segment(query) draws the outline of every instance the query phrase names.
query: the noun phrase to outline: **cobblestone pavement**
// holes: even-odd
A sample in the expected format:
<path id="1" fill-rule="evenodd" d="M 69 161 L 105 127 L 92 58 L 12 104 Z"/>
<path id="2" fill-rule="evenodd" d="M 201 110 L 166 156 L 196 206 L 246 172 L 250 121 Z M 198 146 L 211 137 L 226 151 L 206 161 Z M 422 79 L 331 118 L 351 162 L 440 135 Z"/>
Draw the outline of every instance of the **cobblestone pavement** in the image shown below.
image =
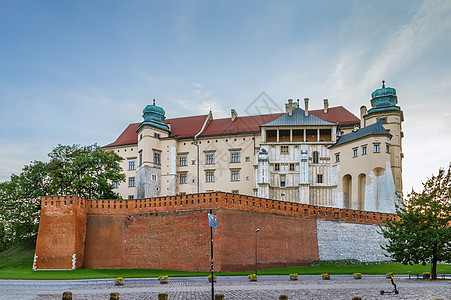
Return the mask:
<path id="1" fill-rule="evenodd" d="M 442 299 L 451 300 L 451 280 L 430 281 L 422 280 L 411 280 L 403 278 L 396 280 L 400 294 L 396 295 L 381 295 L 380 290 L 391 291 L 393 287 L 388 279 L 377 277 L 365 277 L 360 280 L 355 280 L 351 278 L 341 277 L 327 281 L 319 279 L 305 279 L 301 277 L 299 281 L 279 280 L 260 280 L 256 282 L 249 282 L 242 278 L 236 278 L 236 281 L 222 281 L 220 276 L 215 286 L 215 292 L 224 294 L 226 299 L 279 299 L 279 295 L 285 294 L 290 299 L 350 299 L 354 296 L 360 296 L 364 299 Z M 61 299 L 63 291 L 72 291 L 74 300 L 89 299 L 109 299 L 110 292 L 120 292 L 120 300 L 137 299 L 157 299 L 159 293 L 167 293 L 170 300 L 195 299 L 211 299 L 211 284 L 205 281 L 201 282 L 187 278 L 186 280 L 178 279 L 164 285 L 158 283 L 156 279 L 126 281 L 125 286 L 115 287 L 112 280 L 35 281 L 0 280 L 0 300 L 21 299 L 27 300 L 32 299 L 46 300 Z"/>

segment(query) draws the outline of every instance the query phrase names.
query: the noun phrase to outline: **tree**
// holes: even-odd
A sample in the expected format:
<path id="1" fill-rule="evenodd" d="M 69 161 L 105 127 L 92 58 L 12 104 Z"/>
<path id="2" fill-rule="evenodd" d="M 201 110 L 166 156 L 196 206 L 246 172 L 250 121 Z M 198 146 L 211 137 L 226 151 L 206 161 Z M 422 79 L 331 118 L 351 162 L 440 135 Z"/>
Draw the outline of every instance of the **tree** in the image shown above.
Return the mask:
<path id="1" fill-rule="evenodd" d="M 121 169 L 118 163 L 123 159 L 113 151 L 104 151 L 96 145 L 84 146 L 74 145 L 72 146 L 58 145 L 49 155 L 51 159 L 49 163 L 49 175 L 51 179 L 50 189 L 54 194 L 65 195 L 75 195 L 87 199 L 116 199 L 120 196 L 112 191 L 111 182 L 118 181 L 116 182 L 125 181 L 125 175 L 121 173 Z"/>
<path id="2" fill-rule="evenodd" d="M 19 175 L 12 175 L 10 181 L 0 183 L 0 241 L 0 249 L 8 247 L 19 241 L 36 235 L 39 223 L 41 197 L 51 195 L 75 195 L 87 199 L 115 199 L 120 197 L 113 191 L 111 183 L 115 181 L 119 182 L 125 180 L 125 175 L 121 173 L 122 170 L 118 164 L 123 158 L 111 151 L 106 151 L 95 145 L 83 146 L 76 145 L 70 146 L 58 145 L 49 154 L 50 162 L 35 161 L 24 167 Z"/>
<path id="3" fill-rule="evenodd" d="M 437 279 L 436 268 L 437 262 L 446 262 L 451 263 L 451 164 L 447 171 L 440 169 L 437 176 L 433 176 L 423 184 L 423 190 L 420 192 L 413 191 L 409 194 L 404 206 L 397 209 L 398 220 L 394 219 L 388 220 L 385 226 L 381 227 L 383 236 L 388 239 L 388 244 L 383 248 L 388 252 L 394 260 L 405 264 L 432 263 L 432 279 Z"/>

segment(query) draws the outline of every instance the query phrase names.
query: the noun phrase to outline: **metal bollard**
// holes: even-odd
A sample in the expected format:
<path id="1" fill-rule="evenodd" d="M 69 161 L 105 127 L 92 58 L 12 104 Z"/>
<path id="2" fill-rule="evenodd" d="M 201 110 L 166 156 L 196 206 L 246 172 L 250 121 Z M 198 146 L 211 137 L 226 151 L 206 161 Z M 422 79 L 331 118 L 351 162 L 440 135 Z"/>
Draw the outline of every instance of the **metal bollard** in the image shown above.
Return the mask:
<path id="1" fill-rule="evenodd" d="M 110 294 L 110 300 L 119 300 L 120 298 L 119 299 L 120 294 L 118 292 L 114 292 Z"/>
<path id="2" fill-rule="evenodd" d="M 224 300 L 225 298 L 224 299 L 224 294 L 215 294 L 215 298 L 213 299 L 218 300 Z"/>
<path id="3" fill-rule="evenodd" d="M 279 300 L 288 300 L 288 296 L 286 295 L 280 295 L 279 298 Z"/>
<path id="4" fill-rule="evenodd" d="M 353 299 L 351 300 L 361 300 L 363 299 L 359 296 L 355 296 L 351 298 Z"/>
<path id="5" fill-rule="evenodd" d="M 158 296 L 158 300 L 168 300 L 168 294 L 166 293 L 160 293 Z"/>
<path id="6" fill-rule="evenodd" d="M 62 299 L 65 300 L 72 300 L 72 292 L 64 292 L 62 296 Z"/>

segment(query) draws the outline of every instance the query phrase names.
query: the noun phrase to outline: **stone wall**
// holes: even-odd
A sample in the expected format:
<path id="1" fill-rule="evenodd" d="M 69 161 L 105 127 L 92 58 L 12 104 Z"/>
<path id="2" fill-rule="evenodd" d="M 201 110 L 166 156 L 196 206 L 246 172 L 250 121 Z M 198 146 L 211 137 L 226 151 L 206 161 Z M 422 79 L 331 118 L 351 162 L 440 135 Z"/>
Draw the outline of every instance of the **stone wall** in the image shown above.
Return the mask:
<path id="1" fill-rule="evenodd" d="M 340 222 L 317 219 L 317 230 L 319 257 L 322 260 L 356 259 L 360 261 L 386 261 L 390 259 L 385 256 L 386 251 L 381 248 L 381 245 L 385 245 L 386 241 L 381 234 L 378 233 L 380 227 L 376 225 L 349 223 L 350 222 Z"/>

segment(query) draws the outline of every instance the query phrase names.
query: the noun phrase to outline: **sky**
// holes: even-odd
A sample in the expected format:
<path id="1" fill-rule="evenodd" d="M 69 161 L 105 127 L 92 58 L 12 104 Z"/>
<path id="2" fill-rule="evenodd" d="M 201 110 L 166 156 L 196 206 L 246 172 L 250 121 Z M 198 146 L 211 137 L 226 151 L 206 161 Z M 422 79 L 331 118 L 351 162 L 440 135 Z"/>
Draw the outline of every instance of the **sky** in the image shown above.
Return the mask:
<path id="1" fill-rule="evenodd" d="M 104 145 L 113 142 L 128 125 L 142 120 L 142 109 L 156 99 L 157 104 L 165 109 L 167 118 L 204 114 L 211 110 L 215 118 L 228 117 L 232 108 L 240 115 L 252 114 L 252 106 L 263 92 L 282 110 L 287 99 L 310 98 L 309 109 L 322 108 L 324 98 L 329 99 L 330 107 L 342 105 L 358 117 L 361 104 L 370 107 L 371 94 L 385 79 L 386 85 L 397 89 L 398 104 L 404 112 L 403 167 L 404 191 L 419 190 L 423 182 L 440 168 L 448 168 L 451 158 L 451 1 L 430 0 L 334 1 L 246 1 L 189 1 L 121 1 L 111 0 L 97 1 L 1 0 L 0 8 L 0 182 L 9 180 L 12 173 L 19 174 L 23 166 L 35 160 L 48 161 L 48 154 L 57 144 Z"/>

